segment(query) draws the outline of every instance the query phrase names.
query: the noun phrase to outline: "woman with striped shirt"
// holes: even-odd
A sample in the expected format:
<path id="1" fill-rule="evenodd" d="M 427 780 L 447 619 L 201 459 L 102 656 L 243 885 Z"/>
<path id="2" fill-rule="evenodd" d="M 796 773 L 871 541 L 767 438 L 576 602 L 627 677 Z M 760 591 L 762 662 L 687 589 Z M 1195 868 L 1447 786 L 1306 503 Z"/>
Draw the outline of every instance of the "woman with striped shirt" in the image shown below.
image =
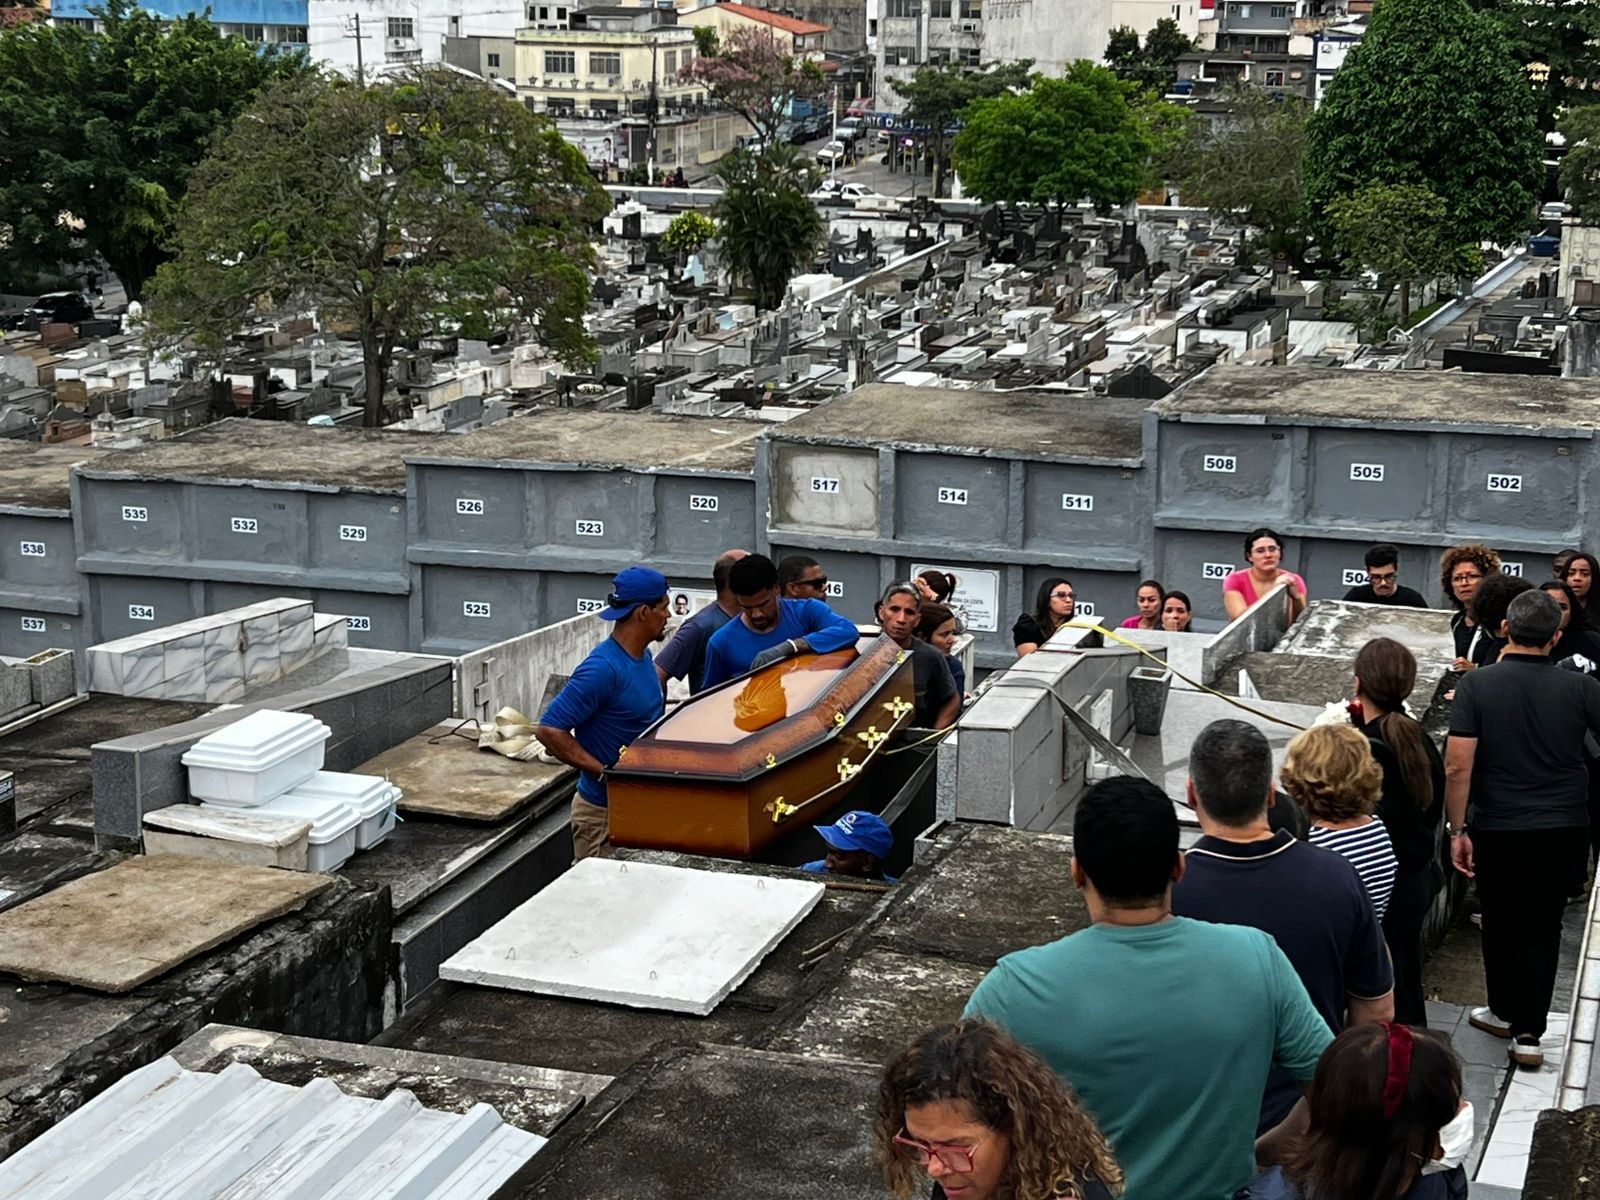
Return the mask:
<path id="1" fill-rule="evenodd" d="M 1315 725 L 1293 738 L 1288 747 L 1281 778 L 1285 791 L 1305 808 L 1310 819 L 1309 842 L 1344 856 L 1356 870 L 1380 920 L 1385 916 L 1397 873 L 1397 862 L 1387 829 L 1374 815 L 1383 784 L 1383 773 L 1372 752 L 1367 737 L 1349 725 Z"/>

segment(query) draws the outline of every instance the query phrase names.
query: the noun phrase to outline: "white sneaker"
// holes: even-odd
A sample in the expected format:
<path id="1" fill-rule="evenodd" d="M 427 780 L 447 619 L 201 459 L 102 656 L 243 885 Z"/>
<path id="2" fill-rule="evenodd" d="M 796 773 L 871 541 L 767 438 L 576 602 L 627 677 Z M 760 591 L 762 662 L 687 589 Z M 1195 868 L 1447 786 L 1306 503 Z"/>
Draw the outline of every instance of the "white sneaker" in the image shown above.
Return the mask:
<path id="1" fill-rule="evenodd" d="M 1488 1006 L 1473 1008 L 1468 1017 L 1469 1024 L 1476 1028 L 1496 1037 L 1506 1039 L 1512 1035 L 1509 1023 L 1495 1014 Z"/>
<path id="2" fill-rule="evenodd" d="M 1519 1036 L 1512 1043 L 1509 1049 L 1511 1060 L 1521 1066 L 1537 1068 L 1543 1066 L 1544 1060 L 1539 1040 L 1530 1036 Z"/>

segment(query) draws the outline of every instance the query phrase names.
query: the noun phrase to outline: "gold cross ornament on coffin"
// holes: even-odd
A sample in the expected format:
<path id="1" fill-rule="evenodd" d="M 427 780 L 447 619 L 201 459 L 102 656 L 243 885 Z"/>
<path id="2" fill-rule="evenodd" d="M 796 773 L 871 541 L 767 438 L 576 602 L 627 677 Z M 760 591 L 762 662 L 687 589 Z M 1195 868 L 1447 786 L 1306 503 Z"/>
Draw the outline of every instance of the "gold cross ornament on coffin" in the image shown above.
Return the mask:
<path id="1" fill-rule="evenodd" d="M 786 804 L 783 797 L 779 795 L 768 808 L 772 815 L 772 822 L 777 823 L 799 811 L 799 806 Z"/>
<path id="2" fill-rule="evenodd" d="M 900 697 L 895 697 L 883 705 L 884 709 L 889 712 L 894 720 L 899 720 L 904 714 L 912 709 L 913 705 Z"/>
<path id="3" fill-rule="evenodd" d="M 861 769 L 861 764 L 853 764 L 846 758 L 842 758 L 837 765 L 837 770 L 840 782 L 846 781 L 854 777 Z"/>
<path id="4" fill-rule="evenodd" d="M 868 730 L 856 732 L 856 737 L 867 745 L 869 752 L 875 749 L 878 744 L 887 738 L 887 734 L 877 730 L 875 725 L 869 725 Z"/>

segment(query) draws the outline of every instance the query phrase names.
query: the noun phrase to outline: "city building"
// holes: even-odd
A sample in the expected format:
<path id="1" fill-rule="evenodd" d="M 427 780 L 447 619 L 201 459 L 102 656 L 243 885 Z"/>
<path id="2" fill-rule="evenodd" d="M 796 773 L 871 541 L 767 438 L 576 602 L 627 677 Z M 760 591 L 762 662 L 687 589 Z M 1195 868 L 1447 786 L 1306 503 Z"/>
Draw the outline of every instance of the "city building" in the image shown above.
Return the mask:
<path id="1" fill-rule="evenodd" d="M 1101 0 L 1077 8 L 1069 21 L 1054 7 L 1031 0 L 874 0 L 878 12 L 869 9 L 868 35 L 875 52 L 877 71 L 876 109 L 897 113 L 904 102 L 894 90 L 894 81 L 909 78 L 919 66 L 957 63 L 970 66 L 1028 59 L 1045 75 L 1060 76 L 1076 60 L 1102 61 L 1112 29 L 1130 27 L 1143 38 L 1161 19 L 1173 18 L 1186 36 L 1197 38 L 1205 14 L 1202 0 Z"/>
<path id="2" fill-rule="evenodd" d="M 473 35 L 460 37 L 445 37 L 442 60 L 448 64 L 477 74 L 487 79 L 503 79 L 512 84 L 516 83 L 516 44 L 514 35 L 505 37 L 487 37 Z"/>
<path id="3" fill-rule="evenodd" d="M 725 41 L 740 29 L 759 29 L 769 33 L 780 47 L 797 56 L 821 58 L 828 27 L 770 10 L 729 1 L 681 11 L 678 15 L 678 24 L 693 28 L 710 28 L 715 30 L 720 40 Z"/>

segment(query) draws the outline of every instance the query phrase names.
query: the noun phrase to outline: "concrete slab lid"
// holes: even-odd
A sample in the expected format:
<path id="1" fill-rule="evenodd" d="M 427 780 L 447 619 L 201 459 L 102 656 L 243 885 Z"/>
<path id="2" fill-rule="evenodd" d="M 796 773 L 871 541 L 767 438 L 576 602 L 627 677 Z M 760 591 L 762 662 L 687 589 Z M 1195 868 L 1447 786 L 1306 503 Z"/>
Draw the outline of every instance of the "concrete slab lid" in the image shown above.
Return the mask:
<path id="1" fill-rule="evenodd" d="M 826 890 L 820 882 L 733 874 L 594 858 L 585 859 L 446 961 L 439 970 L 441 979 L 647 1008 L 708 1016 L 810 912 Z"/>
<path id="2" fill-rule="evenodd" d="M 0 915 L 0 970 L 34 981 L 56 981 L 112 994 L 128 991 L 265 922 L 299 908 L 335 883 L 331 877 L 176 855 L 131 858 L 105 870 L 77 879 Z"/>
<path id="3" fill-rule="evenodd" d="M 226 809 L 179 803 L 147 813 L 142 820 L 145 827 L 203 837 L 277 848 L 294 844 L 309 835 L 311 823 L 303 818 L 265 813 L 255 810 Z"/>

